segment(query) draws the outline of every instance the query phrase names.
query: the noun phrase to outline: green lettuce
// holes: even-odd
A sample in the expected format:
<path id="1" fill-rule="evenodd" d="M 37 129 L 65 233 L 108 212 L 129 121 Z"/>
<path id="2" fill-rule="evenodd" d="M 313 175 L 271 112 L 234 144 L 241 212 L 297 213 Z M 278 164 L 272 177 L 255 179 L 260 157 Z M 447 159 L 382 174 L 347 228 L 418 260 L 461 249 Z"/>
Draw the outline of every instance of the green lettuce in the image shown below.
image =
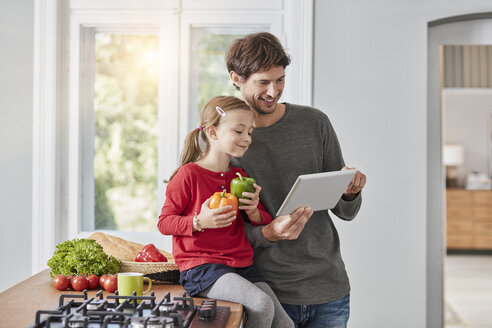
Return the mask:
<path id="1" fill-rule="evenodd" d="M 53 257 L 46 263 L 51 269 L 50 275 L 52 279 L 59 274 L 65 275 L 86 274 L 88 275 L 93 274 L 100 276 L 104 274 L 113 274 L 119 272 L 121 262 L 117 259 L 106 254 L 103 250 L 102 246 L 98 244 L 95 240 L 89 239 L 76 239 L 63 242 L 57 245 Z"/>

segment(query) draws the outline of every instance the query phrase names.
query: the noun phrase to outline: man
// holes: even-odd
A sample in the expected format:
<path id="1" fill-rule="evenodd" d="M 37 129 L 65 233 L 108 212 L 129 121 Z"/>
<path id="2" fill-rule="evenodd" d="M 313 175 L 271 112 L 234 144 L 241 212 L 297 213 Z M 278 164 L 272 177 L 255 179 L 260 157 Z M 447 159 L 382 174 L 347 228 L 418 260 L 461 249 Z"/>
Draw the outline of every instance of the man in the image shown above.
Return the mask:
<path id="1" fill-rule="evenodd" d="M 337 137 L 330 122 L 324 113 L 314 108 L 278 102 L 283 90 L 285 81 L 285 69 L 291 61 L 277 38 L 269 33 L 257 33 L 233 41 L 226 54 L 226 60 L 231 79 L 254 113 L 253 142 L 243 158 L 232 158 L 232 165 L 241 167 L 262 186 L 261 202 L 272 215 L 276 213 L 297 177 L 302 174 L 332 171 L 346 169 Z M 286 311 L 298 327 L 346 327 L 349 316 L 350 285 L 341 256 L 338 234 L 327 210 L 314 212 L 310 209 L 301 207 L 290 215 L 277 217 L 268 225 L 255 227 L 247 225 L 246 233 L 255 250 L 254 262 L 274 291 Z M 353 220 L 361 205 L 361 191 L 366 181 L 365 175 L 358 171 L 337 205 L 332 212 L 343 220 Z"/>

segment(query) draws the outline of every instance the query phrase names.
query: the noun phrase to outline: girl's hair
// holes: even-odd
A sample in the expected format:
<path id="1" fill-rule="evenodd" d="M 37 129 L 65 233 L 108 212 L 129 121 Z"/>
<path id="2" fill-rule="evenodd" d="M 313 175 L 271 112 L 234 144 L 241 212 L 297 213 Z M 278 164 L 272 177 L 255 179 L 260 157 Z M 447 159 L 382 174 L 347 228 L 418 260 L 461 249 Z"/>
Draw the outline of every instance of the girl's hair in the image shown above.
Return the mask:
<path id="1" fill-rule="evenodd" d="M 203 108 L 200 113 L 200 120 L 199 127 L 191 131 L 186 137 L 183 151 L 181 155 L 180 167 L 188 163 L 196 161 L 208 153 L 210 145 L 209 141 L 205 132 L 208 127 L 213 126 L 217 127 L 220 124 L 221 118 L 220 110 L 227 114 L 229 112 L 236 110 L 250 110 L 250 107 L 242 100 L 232 96 L 217 96 L 210 99 Z M 179 169 L 179 168 L 174 171 L 169 180 L 170 181 L 172 179 Z M 200 146 L 200 137 L 204 145 L 204 150 Z M 221 110 L 217 109 L 218 106 Z"/>

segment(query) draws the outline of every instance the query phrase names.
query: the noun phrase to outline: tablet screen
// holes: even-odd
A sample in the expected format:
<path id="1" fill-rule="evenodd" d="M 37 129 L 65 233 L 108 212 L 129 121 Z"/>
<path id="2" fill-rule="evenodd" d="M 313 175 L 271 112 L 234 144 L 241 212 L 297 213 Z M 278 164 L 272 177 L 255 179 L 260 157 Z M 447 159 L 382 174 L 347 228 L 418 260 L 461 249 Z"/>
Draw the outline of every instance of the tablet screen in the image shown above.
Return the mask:
<path id="1" fill-rule="evenodd" d="M 355 175 L 356 169 L 348 170 L 301 175 L 298 177 L 277 213 L 277 216 L 290 214 L 296 209 L 301 206 L 305 207 L 307 206 L 311 207 L 313 211 L 326 210 L 331 209 L 336 206 L 348 185 Z"/>

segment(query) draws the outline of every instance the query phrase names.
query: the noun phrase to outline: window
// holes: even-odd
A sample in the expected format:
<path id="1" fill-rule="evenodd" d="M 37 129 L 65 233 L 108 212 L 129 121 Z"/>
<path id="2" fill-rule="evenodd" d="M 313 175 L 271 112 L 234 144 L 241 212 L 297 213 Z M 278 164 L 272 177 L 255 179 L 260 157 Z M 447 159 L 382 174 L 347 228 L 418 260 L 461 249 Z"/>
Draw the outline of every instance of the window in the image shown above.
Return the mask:
<path id="1" fill-rule="evenodd" d="M 86 194 L 90 195 L 85 201 L 82 214 L 82 230 L 103 229 L 133 231 L 154 231 L 157 221 L 157 145 L 158 129 L 157 125 L 158 89 L 158 37 L 154 35 L 133 35 L 102 33 L 95 33 L 94 56 L 88 57 L 95 60 L 94 95 L 94 110 L 92 122 L 88 122 L 94 133 L 84 140 L 91 144 L 84 148 L 94 155 L 88 158 L 83 179 L 88 179 Z"/>
<path id="2" fill-rule="evenodd" d="M 69 73 L 68 107 L 67 182 L 68 198 L 65 204 L 67 215 L 67 238 L 86 237 L 96 230 L 109 230 L 109 233 L 143 243 L 155 242 L 161 237 L 157 232 L 156 224 L 165 188 L 163 181 L 176 167 L 179 153 L 177 144 L 178 90 L 178 40 L 178 18 L 175 12 L 165 11 L 155 14 L 150 11 L 144 14 L 137 12 L 126 15 L 113 15 L 114 9 L 101 10 L 98 15 L 73 9 L 70 16 Z"/>
<path id="3" fill-rule="evenodd" d="M 190 106 L 189 122 L 188 130 L 194 129 L 199 121 L 199 112 L 208 100 L 217 95 L 233 95 L 240 98 L 240 93 L 232 84 L 229 77 L 225 63 L 224 56 L 229 45 L 233 40 L 246 34 L 269 30 L 268 26 L 261 28 L 250 28 L 232 27 L 231 26 L 222 28 L 202 27 L 192 28 L 191 37 L 191 61 Z"/>
<path id="4" fill-rule="evenodd" d="M 75 0 L 60 3 L 59 7 L 48 1 L 44 4 L 36 7 L 35 36 L 36 40 L 34 94 L 34 137 L 37 142 L 32 153 L 36 169 L 33 175 L 33 273 L 44 268 L 58 242 L 91 234 L 93 230 L 110 229 L 113 234 L 142 243 L 152 242 L 164 249 L 171 250 L 171 241 L 156 231 L 157 215 L 164 201 L 166 181 L 176 168 L 186 134 L 197 126 L 199 110 L 208 99 L 219 94 L 239 95 L 230 81 L 223 56 L 231 40 L 243 34 L 267 30 L 278 36 L 294 60 L 287 70 L 288 77 L 283 100 L 310 105 L 311 76 L 312 0 L 251 0 L 247 2 L 219 0 L 200 1 L 194 0 L 130 1 L 124 2 L 109 0 L 91 1 Z"/>
<path id="5" fill-rule="evenodd" d="M 130 34 L 128 30 L 117 27 L 88 27 L 82 27 L 80 64 L 81 70 L 80 95 L 81 101 L 78 111 L 80 115 L 80 160 L 81 166 L 80 187 L 80 224 L 76 231 L 90 232 L 96 230 L 129 231 L 155 231 L 158 210 L 157 203 L 158 185 L 157 180 L 158 144 L 159 44 L 159 35 L 150 29 Z"/>

